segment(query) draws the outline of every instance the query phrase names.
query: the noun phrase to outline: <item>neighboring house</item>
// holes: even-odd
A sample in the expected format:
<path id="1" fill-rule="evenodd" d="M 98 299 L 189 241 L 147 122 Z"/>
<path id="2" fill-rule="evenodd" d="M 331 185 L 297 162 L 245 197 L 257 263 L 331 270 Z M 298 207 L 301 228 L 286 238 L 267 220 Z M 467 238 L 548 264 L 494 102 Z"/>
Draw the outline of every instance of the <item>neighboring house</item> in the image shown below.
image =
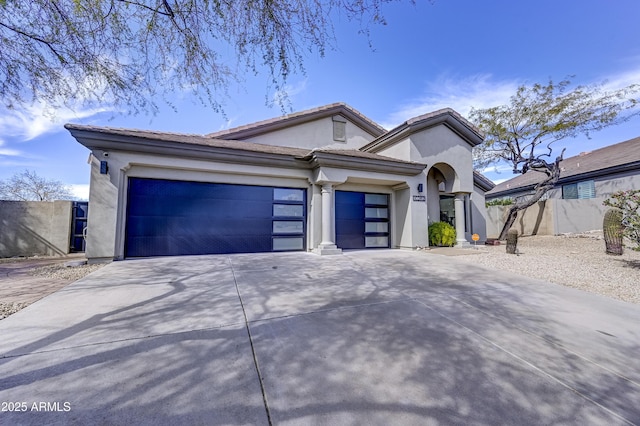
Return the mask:
<path id="1" fill-rule="evenodd" d="M 529 208 L 534 210 L 538 227 L 522 224 L 521 229 L 539 229 L 537 233 L 556 234 L 602 229 L 602 217 L 607 208 L 601 203 L 613 193 L 621 190 L 640 189 L 640 137 L 567 158 L 560 163 L 561 171 L 560 178 L 555 187 L 544 196 L 542 202 Z M 499 199 L 524 197 L 532 195 L 535 184 L 542 180 L 543 174 L 531 171 L 497 185 L 485 194 L 487 201 Z M 495 227 L 493 223 L 489 227 L 489 237 L 495 236 Z M 500 221 L 496 214 L 490 212 L 491 222 Z"/>
<path id="2" fill-rule="evenodd" d="M 484 193 L 492 183 L 472 170 L 472 148 L 484 139 L 475 127 L 450 108 L 414 118 L 389 131 L 341 102 L 203 136 L 69 124 L 65 126 L 77 140 L 92 151 L 90 201 L 86 255 L 91 260 L 104 260 L 146 256 L 307 250 L 322 254 L 338 254 L 343 249 L 394 248 L 414 248 L 428 245 L 427 225 L 442 218 L 456 225 L 458 245 L 467 245 L 473 232 L 485 239 Z"/>

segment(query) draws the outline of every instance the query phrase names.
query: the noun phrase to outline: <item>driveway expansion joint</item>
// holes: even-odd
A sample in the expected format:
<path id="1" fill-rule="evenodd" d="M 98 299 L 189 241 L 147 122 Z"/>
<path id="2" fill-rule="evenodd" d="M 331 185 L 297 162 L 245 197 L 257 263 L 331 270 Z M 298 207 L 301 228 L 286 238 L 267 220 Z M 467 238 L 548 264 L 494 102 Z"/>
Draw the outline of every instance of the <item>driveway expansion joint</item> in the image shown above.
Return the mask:
<path id="1" fill-rule="evenodd" d="M 248 336 L 253 359 L 262 395 L 263 402 L 269 426 L 273 425 L 272 419 L 270 411 L 265 387 L 262 374 L 260 370 L 259 364 L 248 319 L 240 291 L 238 286 L 234 268 L 231 259 L 227 257 L 231 270 L 235 287 L 243 314 L 245 326 Z"/>

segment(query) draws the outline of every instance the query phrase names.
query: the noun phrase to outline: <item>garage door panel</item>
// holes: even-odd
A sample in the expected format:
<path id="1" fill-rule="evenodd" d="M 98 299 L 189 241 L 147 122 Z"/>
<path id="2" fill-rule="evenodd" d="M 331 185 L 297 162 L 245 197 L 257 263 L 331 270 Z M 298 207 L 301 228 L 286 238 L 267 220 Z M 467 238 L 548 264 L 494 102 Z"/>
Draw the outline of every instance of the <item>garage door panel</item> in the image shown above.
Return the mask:
<path id="1" fill-rule="evenodd" d="M 273 241 L 280 231 L 305 240 L 306 209 L 304 204 L 305 190 L 254 186 L 178 181 L 167 181 L 130 177 L 125 246 L 125 256 L 130 257 L 257 252 L 281 251 L 284 245 Z M 283 203 L 275 200 L 274 194 L 292 194 L 302 201 L 286 201 L 302 210 L 303 214 L 294 226 L 277 214 L 274 205 Z M 290 244 L 291 250 L 304 250 L 304 244 Z"/>
<path id="2" fill-rule="evenodd" d="M 336 191 L 335 196 L 336 210 L 335 214 L 336 226 L 336 243 L 338 247 L 345 249 L 382 248 L 389 247 L 389 196 L 385 194 L 378 194 L 342 191 Z"/>

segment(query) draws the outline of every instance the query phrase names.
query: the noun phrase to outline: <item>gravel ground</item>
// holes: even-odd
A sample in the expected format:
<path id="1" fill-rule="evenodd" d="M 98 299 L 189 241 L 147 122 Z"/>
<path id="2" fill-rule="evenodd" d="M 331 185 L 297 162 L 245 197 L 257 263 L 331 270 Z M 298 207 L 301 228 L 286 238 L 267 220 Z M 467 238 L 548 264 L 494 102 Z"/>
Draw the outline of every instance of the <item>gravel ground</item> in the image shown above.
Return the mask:
<path id="1" fill-rule="evenodd" d="M 98 264 L 94 264 L 71 267 L 67 267 L 63 265 L 50 265 L 34 269 L 28 273 L 32 275 L 37 276 L 71 281 L 72 282 L 82 278 L 106 265 L 105 263 L 100 263 Z"/>
<path id="2" fill-rule="evenodd" d="M 71 283 L 103 267 L 106 264 L 97 264 L 68 267 L 61 263 L 35 268 L 29 271 L 29 275 L 65 281 Z M 5 318 L 14 313 L 24 308 L 30 304 L 26 302 L 12 303 L 8 303 L 0 301 L 0 320 Z M 0 263 L 25 262 L 29 260 L 33 260 L 38 258 L 21 258 L 19 259 L 0 259 Z M 42 294 L 43 297 L 47 294 Z"/>
<path id="3" fill-rule="evenodd" d="M 29 305 L 29 303 L 6 303 L 0 302 L 0 320 L 5 318 L 14 313 L 15 313 Z"/>
<path id="4" fill-rule="evenodd" d="M 478 246 L 478 253 L 460 256 L 456 258 L 478 265 L 493 269 L 509 271 L 525 276 L 579 289 L 636 304 L 640 304 L 640 252 L 625 248 L 622 256 L 606 255 L 605 245 L 601 232 L 594 231 L 589 233 L 554 236 L 542 236 L 520 237 L 518 243 L 519 255 L 506 254 L 506 247 L 504 243 L 498 246 Z"/>

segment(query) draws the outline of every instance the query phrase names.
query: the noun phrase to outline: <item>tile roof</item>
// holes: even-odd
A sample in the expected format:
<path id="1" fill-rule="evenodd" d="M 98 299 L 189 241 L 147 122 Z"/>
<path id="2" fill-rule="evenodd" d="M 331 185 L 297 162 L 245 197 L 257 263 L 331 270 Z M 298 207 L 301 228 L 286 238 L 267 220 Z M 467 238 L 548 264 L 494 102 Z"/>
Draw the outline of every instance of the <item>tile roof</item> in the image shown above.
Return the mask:
<path id="1" fill-rule="evenodd" d="M 310 121 L 341 113 L 350 117 L 361 124 L 364 128 L 375 136 L 382 134 L 386 131 L 385 129 L 355 109 L 344 103 L 335 103 L 327 105 L 289 114 L 233 128 L 207 134 L 208 137 L 226 139 L 241 139 L 245 138 L 301 123 Z"/>
<path id="2" fill-rule="evenodd" d="M 605 175 L 612 172 L 621 167 L 638 163 L 637 170 L 640 175 L 640 137 L 636 138 L 588 152 L 584 152 L 576 156 L 564 159 L 560 164 L 561 168 L 560 180 L 573 179 L 579 179 L 581 175 Z M 499 184 L 485 195 L 490 196 L 495 196 L 505 192 L 514 192 L 518 190 L 524 190 L 540 182 L 545 175 L 531 171 Z"/>
<path id="3" fill-rule="evenodd" d="M 260 144 L 244 141 L 229 140 L 217 139 L 202 135 L 165 132 L 146 130 L 128 129 L 72 124 L 66 124 L 65 128 L 69 130 L 89 131 L 94 133 L 136 138 L 148 140 L 188 144 L 255 152 L 260 152 L 272 154 L 277 154 L 301 157 L 305 156 L 310 150 L 307 149 Z"/>
<path id="4" fill-rule="evenodd" d="M 379 136 L 375 139 L 362 147 L 361 150 L 374 152 L 385 148 L 392 145 L 413 132 L 439 124 L 446 124 L 451 128 L 455 129 L 467 142 L 474 146 L 479 144 L 484 138 L 483 133 L 474 125 L 454 110 L 450 108 L 445 108 L 414 117 L 400 124 L 394 128 Z"/>
<path id="5" fill-rule="evenodd" d="M 312 150 L 300 148 L 287 147 L 254 143 L 245 141 L 217 139 L 202 135 L 155 131 L 149 130 L 128 129 L 74 124 L 65 124 L 66 129 L 73 132 L 90 132 L 93 139 L 98 139 L 95 135 L 102 135 L 110 137 L 120 137 L 124 139 L 134 139 L 148 141 L 153 143 L 162 142 L 169 144 L 178 144 L 193 145 L 270 154 L 283 155 L 302 159 L 312 157 L 314 152 L 324 152 L 345 157 L 365 158 L 382 161 L 413 165 L 418 164 L 380 155 L 348 149 L 318 149 Z"/>

